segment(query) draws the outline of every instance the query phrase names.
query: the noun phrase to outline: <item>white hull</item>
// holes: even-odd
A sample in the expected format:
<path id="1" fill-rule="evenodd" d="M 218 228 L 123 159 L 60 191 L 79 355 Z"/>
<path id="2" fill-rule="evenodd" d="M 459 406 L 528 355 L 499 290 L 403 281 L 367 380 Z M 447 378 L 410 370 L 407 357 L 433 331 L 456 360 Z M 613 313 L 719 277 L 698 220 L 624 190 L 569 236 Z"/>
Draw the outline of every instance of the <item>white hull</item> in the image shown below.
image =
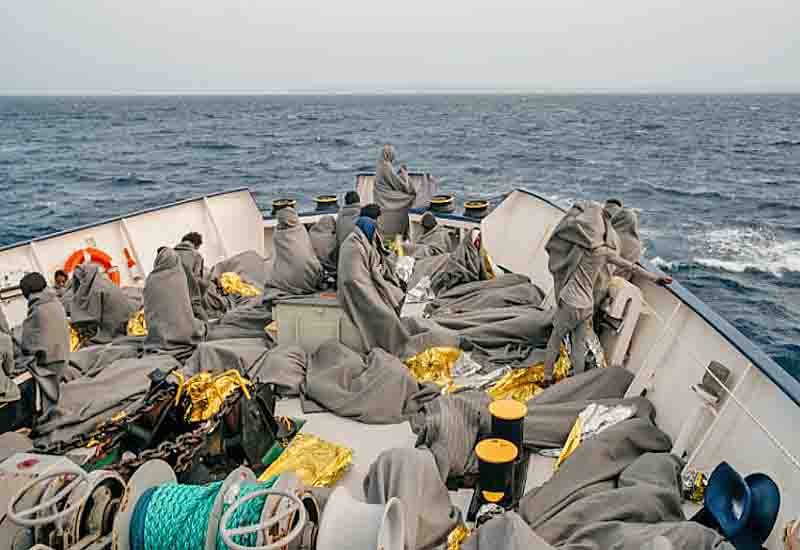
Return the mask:
<path id="1" fill-rule="evenodd" d="M 636 375 L 628 396 L 645 393 L 657 410 L 656 422 L 686 453 L 690 467 L 708 472 L 724 459 L 741 473 L 762 472 L 771 476 L 781 488 L 781 514 L 767 547 L 779 549 L 782 526 L 800 513 L 800 438 L 795 435 L 800 422 L 800 384 L 721 318 L 677 283 L 668 289 L 637 280 L 651 313 L 640 318 L 624 365 Z M 184 232 L 199 231 L 204 235 L 203 253 L 209 265 L 243 250 L 256 250 L 269 257 L 274 219 L 263 219 L 249 192 L 241 190 L 185 202 L 124 217 L 0 250 L 0 273 L 38 270 L 51 277 L 71 253 L 90 244 L 109 253 L 120 270 L 122 285 L 141 285 L 152 265 L 158 247 L 177 243 Z M 525 274 L 546 291 L 553 288 L 544 247 L 548 237 L 564 212 L 546 200 L 525 191 L 514 191 L 481 224 L 487 247 L 497 265 Z M 354 466 L 343 481 L 360 494 L 360 483 L 372 460 L 385 448 L 413 445 L 414 439 L 407 424 L 392 426 L 364 425 L 323 413 L 309 416 L 308 431 L 354 447 Z M 700 383 L 711 360 L 731 369 L 730 393 L 716 412 L 702 407 L 691 386 Z M 21 297 L 12 289 L 4 293 L 2 305 L 12 325 L 22 322 L 26 311 Z M 551 461 L 533 456 L 527 485 L 539 484 L 551 473 Z M 449 215 L 440 217 L 440 224 L 463 231 L 478 225 L 476 221 Z M 279 403 L 279 413 L 301 416 L 296 399 Z M 123 249 L 128 249 L 137 264 L 128 269 Z M 313 224 L 320 215 L 303 216 L 304 223 Z M 464 492 L 453 499 L 466 502 Z"/>

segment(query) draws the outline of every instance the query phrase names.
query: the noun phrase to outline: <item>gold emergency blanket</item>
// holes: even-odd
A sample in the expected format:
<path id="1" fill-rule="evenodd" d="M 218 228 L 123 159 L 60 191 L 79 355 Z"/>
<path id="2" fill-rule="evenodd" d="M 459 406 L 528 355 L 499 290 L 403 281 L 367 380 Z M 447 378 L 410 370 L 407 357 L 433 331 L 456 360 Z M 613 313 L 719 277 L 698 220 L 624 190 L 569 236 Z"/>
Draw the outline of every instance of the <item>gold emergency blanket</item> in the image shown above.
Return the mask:
<path id="1" fill-rule="evenodd" d="M 191 422 L 197 422 L 204 421 L 219 413 L 228 395 L 237 388 L 241 388 L 247 398 L 251 398 L 247 387 L 252 383 L 241 376 L 237 370 L 233 369 L 214 375 L 208 372 L 201 372 L 185 381 L 179 371 L 173 371 L 173 375 L 179 379 L 179 387 L 176 399 L 176 403 L 180 401 L 181 396 L 184 391 L 189 398 L 190 404 L 186 412 L 186 419 Z"/>
<path id="2" fill-rule="evenodd" d="M 298 433 L 282 453 L 263 473 L 258 479 L 263 482 L 274 476 L 287 472 L 293 472 L 307 485 L 317 487 L 331 487 L 344 475 L 347 469 L 352 462 L 352 450 L 320 439 L 310 434 Z"/>
<path id="3" fill-rule="evenodd" d="M 238 274 L 233 272 L 224 272 L 220 278 L 220 283 L 223 293 L 227 295 L 234 294 L 245 297 L 253 297 L 261 295 L 261 291 L 253 285 L 244 282 Z"/>
<path id="4" fill-rule="evenodd" d="M 524 403 L 544 390 L 540 385 L 544 379 L 544 363 L 538 363 L 527 368 L 515 369 L 505 375 L 486 391 L 495 399 L 506 399 L 510 398 Z M 566 348 L 562 346 L 559 357 L 554 368 L 554 380 L 558 381 L 567 377 L 572 366 Z"/>
<path id="5" fill-rule="evenodd" d="M 82 343 L 80 336 L 77 330 L 70 324 L 70 352 L 76 352 L 81 347 Z"/>
<path id="6" fill-rule="evenodd" d="M 418 382 L 433 382 L 440 386 L 449 386 L 452 382 L 452 367 L 462 354 L 461 350 L 457 348 L 445 347 L 435 347 L 424 351 L 416 355 L 404 362 Z"/>
<path id="7" fill-rule="evenodd" d="M 147 327 L 144 314 L 144 309 L 141 309 L 129 319 L 127 327 L 127 336 L 147 336 Z"/>
<path id="8" fill-rule="evenodd" d="M 463 524 L 460 524 L 454 529 L 450 533 L 447 538 L 447 550 L 460 550 L 462 544 L 470 534 L 471 530 Z"/>

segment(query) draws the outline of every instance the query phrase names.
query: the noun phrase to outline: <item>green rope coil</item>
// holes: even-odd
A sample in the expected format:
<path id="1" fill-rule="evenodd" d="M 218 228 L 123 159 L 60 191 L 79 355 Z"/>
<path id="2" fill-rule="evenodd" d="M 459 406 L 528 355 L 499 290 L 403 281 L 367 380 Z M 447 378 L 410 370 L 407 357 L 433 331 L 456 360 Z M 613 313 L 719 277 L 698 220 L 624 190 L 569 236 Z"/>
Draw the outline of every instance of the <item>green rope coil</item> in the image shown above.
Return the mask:
<path id="1" fill-rule="evenodd" d="M 216 482 L 206 486 L 184 485 L 173 483 L 165 484 L 156 488 L 138 503 L 134 515 L 137 519 L 132 525 L 131 539 L 133 548 L 142 548 L 146 550 L 203 550 L 206 546 L 206 536 L 208 529 L 208 522 L 223 482 Z M 259 523 L 267 496 L 263 495 L 246 503 L 235 511 L 228 523 L 227 528 L 236 528 Z M 237 499 L 243 498 L 256 491 L 271 487 L 277 478 L 273 477 L 265 483 L 242 483 Z M 235 541 L 240 544 L 254 547 L 257 543 L 257 534 L 235 536 Z M 216 550 L 230 550 L 223 540 L 219 528 L 216 543 Z M 235 503 L 223 502 L 222 515 Z"/>

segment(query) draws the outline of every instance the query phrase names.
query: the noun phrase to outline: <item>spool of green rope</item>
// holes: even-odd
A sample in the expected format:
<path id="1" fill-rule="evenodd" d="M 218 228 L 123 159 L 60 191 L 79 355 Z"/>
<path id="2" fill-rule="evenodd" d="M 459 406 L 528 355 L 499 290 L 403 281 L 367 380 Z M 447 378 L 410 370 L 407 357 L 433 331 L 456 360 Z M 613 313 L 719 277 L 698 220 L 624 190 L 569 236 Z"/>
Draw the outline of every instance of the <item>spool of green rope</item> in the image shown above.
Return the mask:
<path id="1" fill-rule="evenodd" d="M 224 482 L 216 482 L 206 486 L 183 485 L 175 483 L 160 485 L 138 503 L 134 511 L 130 532 L 131 550 L 202 550 L 208 548 L 206 537 L 209 530 L 209 521 Z M 235 511 L 227 525 L 235 527 L 258 524 L 267 496 L 260 496 L 245 503 Z M 256 491 L 270 488 L 274 482 L 274 478 L 264 483 L 249 482 L 241 484 L 237 497 L 231 502 L 223 502 L 222 514 L 239 500 Z M 255 547 L 256 534 L 236 536 L 235 543 Z M 229 550 L 218 530 L 214 529 L 216 536 L 215 550 Z"/>

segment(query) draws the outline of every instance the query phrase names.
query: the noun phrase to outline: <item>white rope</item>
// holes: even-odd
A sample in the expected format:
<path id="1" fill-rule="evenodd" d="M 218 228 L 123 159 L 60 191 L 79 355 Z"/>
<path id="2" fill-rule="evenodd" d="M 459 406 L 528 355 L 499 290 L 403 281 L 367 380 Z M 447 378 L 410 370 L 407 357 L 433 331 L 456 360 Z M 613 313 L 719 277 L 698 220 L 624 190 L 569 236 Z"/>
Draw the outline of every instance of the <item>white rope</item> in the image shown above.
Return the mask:
<path id="1" fill-rule="evenodd" d="M 727 394 L 745 413 L 769 438 L 773 443 L 790 461 L 796 469 L 800 471 L 800 462 L 778 439 L 767 427 L 758 420 L 745 404 L 741 402 L 738 398 L 706 365 L 703 369 L 720 385 Z M 691 348 L 687 348 L 689 355 L 702 366 L 706 364 L 706 361 L 701 360 L 694 352 Z M 666 322 L 654 308 L 653 312 L 657 318 L 663 325 L 667 325 L 666 328 L 673 332 Z"/>

